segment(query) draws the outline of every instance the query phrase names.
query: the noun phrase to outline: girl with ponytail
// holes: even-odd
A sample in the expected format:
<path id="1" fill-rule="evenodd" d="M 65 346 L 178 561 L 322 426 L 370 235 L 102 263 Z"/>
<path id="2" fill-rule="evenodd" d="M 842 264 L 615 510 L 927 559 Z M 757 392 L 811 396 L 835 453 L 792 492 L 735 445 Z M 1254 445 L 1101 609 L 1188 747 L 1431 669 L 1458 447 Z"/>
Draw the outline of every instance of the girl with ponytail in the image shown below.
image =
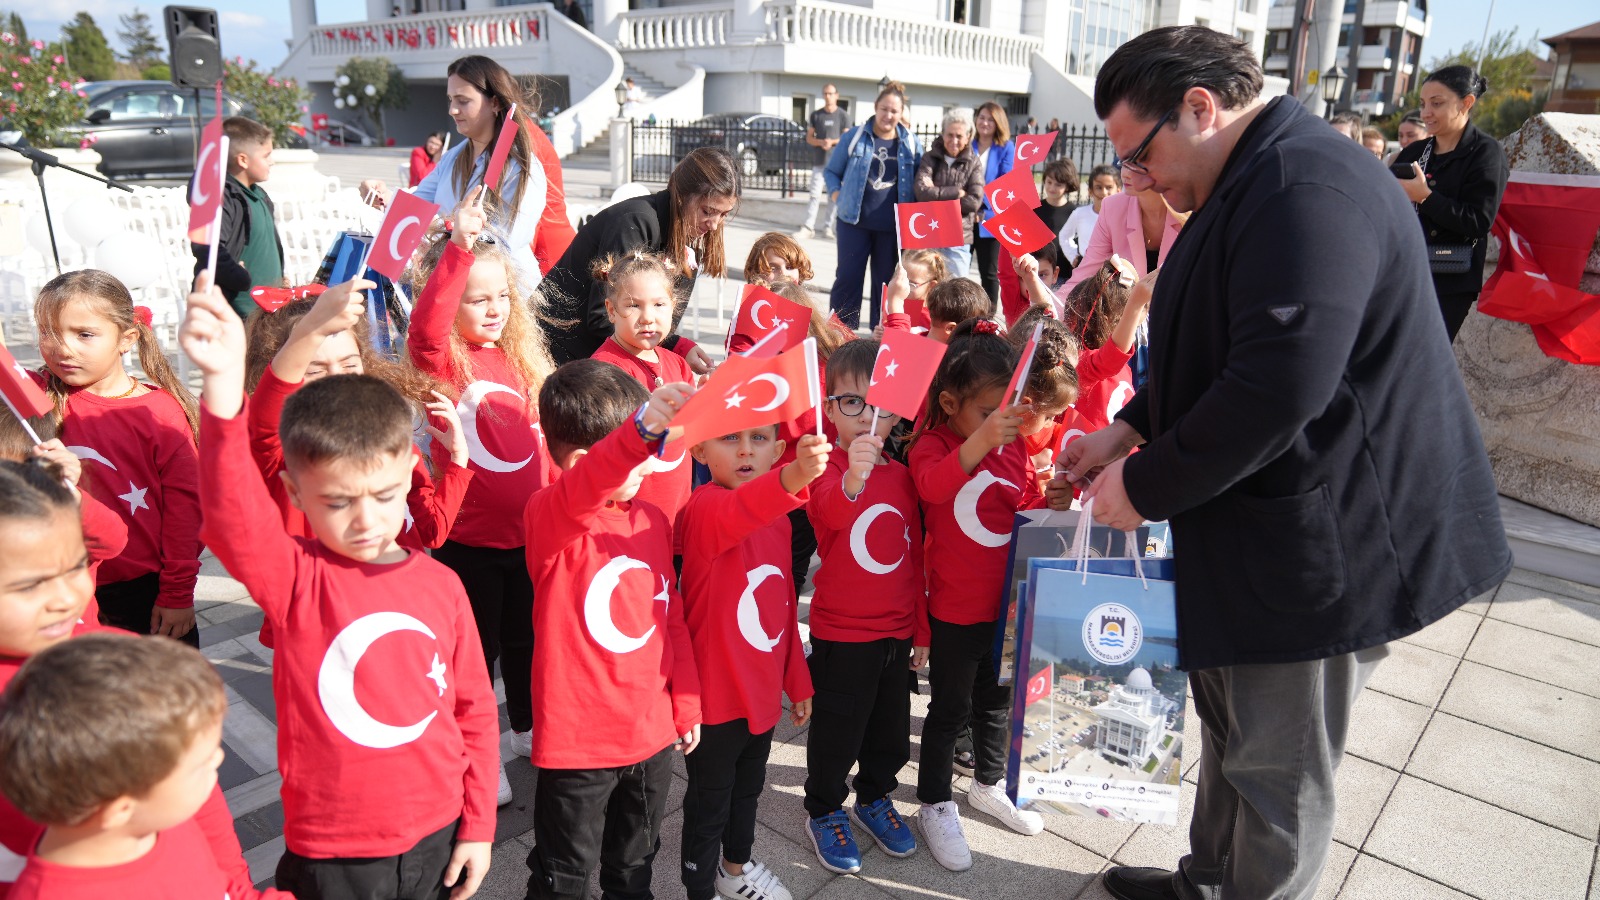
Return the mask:
<path id="1" fill-rule="evenodd" d="M 193 607 L 201 547 L 195 400 L 176 377 L 151 330 L 149 310 L 134 306 L 129 290 L 112 275 L 98 270 L 82 270 L 57 276 L 42 288 L 34 304 L 40 351 L 48 371 L 33 375 L 55 400 L 54 423 L 62 441 L 90 470 L 83 484 L 95 499 L 119 513 L 128 528 L 125 552 L 103 564 L 96 574 L 96 595 L 102 621 L 139 634 L 163 634 L 199 647 Z M 124 369 L 122 355 L 136 348 L 146 381 L 137 380 Z"/>

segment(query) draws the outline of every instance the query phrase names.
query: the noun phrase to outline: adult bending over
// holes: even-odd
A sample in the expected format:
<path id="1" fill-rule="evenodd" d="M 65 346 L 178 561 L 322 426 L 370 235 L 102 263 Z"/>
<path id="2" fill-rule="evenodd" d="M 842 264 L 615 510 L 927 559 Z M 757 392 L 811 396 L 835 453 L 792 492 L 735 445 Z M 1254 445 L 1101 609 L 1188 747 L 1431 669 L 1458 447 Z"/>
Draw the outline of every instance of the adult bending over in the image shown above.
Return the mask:
<path id="1" fill-rule="evenodd" d="M 1421 117 L 1430 137 L 1412 143 L 1399 152 L 1394 165 L 1411 168 L 1410 177 L 1399 181 L 1408 199 L 1413 203 L 1428 245 L 1472 244 L 1470 263 L 1462 273 L 1433 273 L 1433 284 L 1451 342 L 1481 291 L 1488 239 L 1510 172 L 1500 144 L 1470 123 L 1471 110 L 1488 86 L 1484 78 L 1469 67 L 1456 64 L 1431 73 L 1421 88 Z"/>
<path id="2" fill-rule="evenodd" d="M 971 113 L 963 108 L 956 108 L 945 114 L 940 136 L 923 156 L 917 167 L 914 185 L 916 201 L 960 200 L 963 233 L 961 246 L 941 248 L 937 252 L 947 260 L 952 277 L 966 277 L 970 266 L 970 249 L 977 221 L 977 212 L 983 201 L 983 172 L 971 147 L 974 125 Z"/>
<path id="3" fill-rule="evenodd" d="M 908 104 L 903 85 L 891 81 L 876 98 L 873 118 L 844 134 L 829 159 L 825 175 L 836 213 L 837 270 L 830 294 L 830 307 L 851 329 L 859 325 L 863 285 L 870 259 L 871 269 L 869 302 L 871 328 L 878 326 L 883 285 L 892 277 L 898 254 L 894 203 L 914 201 L 913 181 L 921 152 L 920 143 L 901 121 Z"/>
<path id="4" fill-rule="evenodd" d="M 557 364 L 590 357 L 614 329 L 606 313 L 604 284 L 596 282 L 590 270 L 593 261 L 608 256 L 620 258 L 639 250 L 666 254 L 676 263 L 674 325 L 676 329 L 699 274 L 721 277 L 725 271 L 724 226 L 739 202 L 741 188 L 737 168 L 731 156 L 723 149 L 703 147 L 690 152 L 673 170 L 666 190 L 612 204 L 591 218 L 579 231 L 554 268 L 547 274 L 543 289 L 551 322 L 546 325 L 551 353 Z M 674 333 L 659 345 L 686 357 L 697 373 L 707 370 L 711 360 L 692 342 Z"/>
<path id="5" fill-rule="evenodd" d="M 1096 519 L 1119 529 L 1168 518 L 1184 561 L 1177 573 L 1179 666 L 1188 671 L 1204 740 L 1188 852 L 1173 871 L 1115 866 L 1104 875 L 1107 891 L 1117 898 L 1311 898 L 1334 834 L 1334 784 L 1353 705 L 1390 641 L 1415 632 L 1501 582 L 1511 567 L 1492 474 L 1451 348 L 1439 323 L 1422 244 L 1407 204 L 1359 143 L 1331 138 L 1327 126 L 1290 97 L 1262 100 L 1262 70 L 1248 44 L 1203 27 L 1183 26 L 1149 31 L 1120 46 L 1097 75 L 1095 101 L 1130 188 L 1154 190 L 1192 217 L 1166 260 L 1151 302 L 1151 377 L 1110 426 L 1069 445 L 1060 459 L 1074 480 L 1095 474 L 1087 492 Z M 1064 479 L 1050 486 L 1053 504 L 1061 505 Z"/>

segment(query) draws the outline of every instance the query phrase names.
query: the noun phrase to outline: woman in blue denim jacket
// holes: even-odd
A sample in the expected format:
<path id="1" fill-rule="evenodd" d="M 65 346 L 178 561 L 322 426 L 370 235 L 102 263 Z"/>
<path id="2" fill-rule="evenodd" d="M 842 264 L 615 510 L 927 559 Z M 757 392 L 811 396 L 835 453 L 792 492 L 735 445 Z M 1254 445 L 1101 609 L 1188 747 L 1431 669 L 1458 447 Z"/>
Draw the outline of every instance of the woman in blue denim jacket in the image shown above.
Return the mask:
<path id="1" fill-rule="evenodd" d="M 902 84 L 892 81 L 878 94 L 873 118 L 843 134 L 825 166 L 826 182 L 837 211 L 837 269 L 830 297 L 830 308 L 852 329 L 859 324 L 863 286 L 869 259 L 872 271 L 869 326 L 875 329 L 880 320 L 882 286 L 892 278 L 898 255 L 894 204 L 914 202 L 914 176 L 922 151 L 917 139 L 901 122 L 908 104 Z"/>

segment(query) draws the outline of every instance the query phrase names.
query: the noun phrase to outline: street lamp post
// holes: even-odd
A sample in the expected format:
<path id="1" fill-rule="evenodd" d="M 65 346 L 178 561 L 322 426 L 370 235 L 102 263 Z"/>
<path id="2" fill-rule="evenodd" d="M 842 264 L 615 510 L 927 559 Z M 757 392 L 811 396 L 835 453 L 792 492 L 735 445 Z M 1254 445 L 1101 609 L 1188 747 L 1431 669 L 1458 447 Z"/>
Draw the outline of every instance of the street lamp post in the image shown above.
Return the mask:
<path id="1" fill-rule="evenodd" d="M 1343 87 L 1348 77 L 1344 70 L 1337 65 L 1322 73 L 1321 77 L 1322 95 L 1325 105 L 1325 118 L 1330 120 L 1340 99 Z"/>
<path id="2" fill-rule="evenodd" d="M 618 106 L 617 118 L 623 118 L 624 109 L 627 98 L 628 90 L 625 82 L 619 82 L 614 89 L 614 98 Z"/>

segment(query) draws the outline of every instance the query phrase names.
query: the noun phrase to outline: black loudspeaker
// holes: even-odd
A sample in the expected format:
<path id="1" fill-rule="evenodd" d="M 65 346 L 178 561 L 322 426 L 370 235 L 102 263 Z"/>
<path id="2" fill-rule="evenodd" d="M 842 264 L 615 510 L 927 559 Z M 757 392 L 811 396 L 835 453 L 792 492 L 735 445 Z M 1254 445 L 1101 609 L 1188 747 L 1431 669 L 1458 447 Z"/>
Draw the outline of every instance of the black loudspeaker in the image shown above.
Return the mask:
<path id="1" fill-rule="evenodd" d="M 169 44 L 171 80 L 180 87 L 210 88 L 223 78 L 223 67 L 218 28 L 218 14 L 214 9 L 174 6 L 166 6 L 162 12 Z"/>

